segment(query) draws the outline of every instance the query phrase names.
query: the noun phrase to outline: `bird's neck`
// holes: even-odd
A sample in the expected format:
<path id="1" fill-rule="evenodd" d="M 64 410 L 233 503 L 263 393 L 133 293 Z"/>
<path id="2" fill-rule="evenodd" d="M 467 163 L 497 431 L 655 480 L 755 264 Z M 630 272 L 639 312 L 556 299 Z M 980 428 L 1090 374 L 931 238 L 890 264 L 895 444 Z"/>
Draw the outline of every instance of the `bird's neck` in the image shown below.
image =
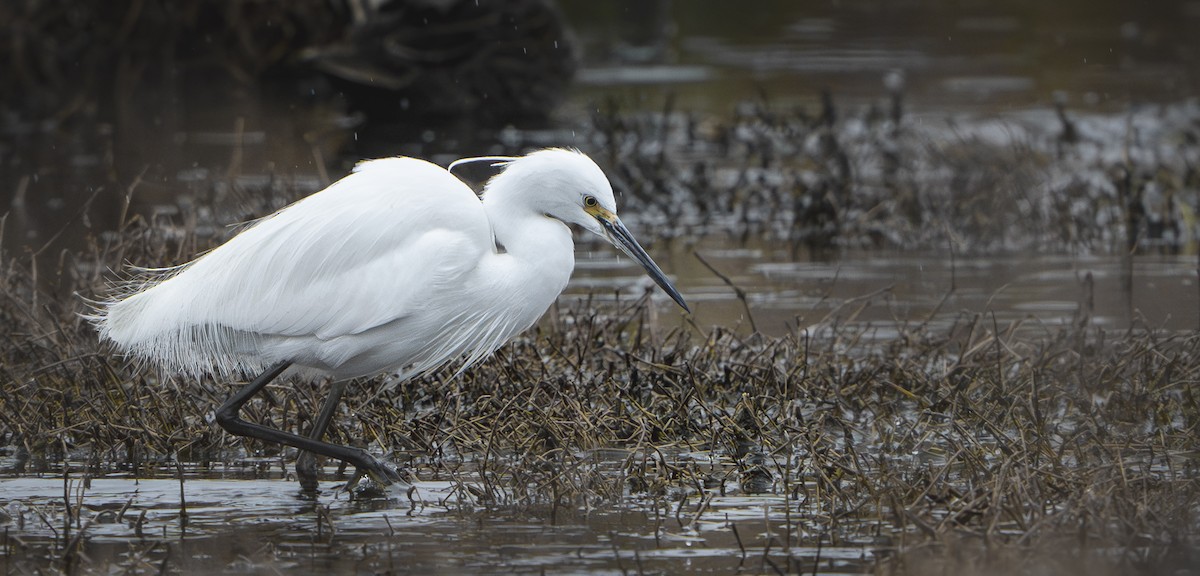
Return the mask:
<path id="1" fill-rule="evenodd" d="M 561 221 L 546 215 L 524 203 L 519 195 L 509 194 L 506 189 L 488 190 L 483 199 L 484 207 L 490 221 L 498 251 L 508 254 L 531 263 L 554 266 L 560 269 L 566 269 L 568 274 L 573 265 L 574 248 L 570 228 Z"/>
<path id="2" fill-rule="evenodd" d="M 570 230 L 565 223 L 536 212 L 493 198 L 490 202 L 485 194 L 484 203 L 497 247 L 497 254 L 490 260 L 494 273 L 493 278 L 502 278 L 524 297 L 534 320 L 542 314 L 567 285 L 574 267 L 574 248 Z"/>

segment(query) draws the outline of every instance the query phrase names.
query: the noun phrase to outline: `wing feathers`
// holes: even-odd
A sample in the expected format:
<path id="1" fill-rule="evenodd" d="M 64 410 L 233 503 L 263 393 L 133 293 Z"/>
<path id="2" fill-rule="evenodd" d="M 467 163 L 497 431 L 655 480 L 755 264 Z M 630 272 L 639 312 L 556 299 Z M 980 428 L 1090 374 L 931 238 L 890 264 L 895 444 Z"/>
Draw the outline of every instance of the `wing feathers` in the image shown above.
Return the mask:
<path id="1" fill-rule="evenodd" d="M 135 294 L 103 304 L 94 319 L 101 333 L 132 354 L 190 373 L 259 369 L 272 353 L 285 354 L 288 340 L 310 338 L 331 342 L 326 361 L 335 364 L 353 357 L 353 350 L 333 344 L 336 340 L 366 333 L 420 312 L 430 295 L 453 289 L 491 249 L 491 230 L 479 199 L 463 184 L 441 168 L 419 160 L 399 158 L 360 163 L 353 174 L 259 222 L 187 266 L 158 273 L 124 288 Z"/>

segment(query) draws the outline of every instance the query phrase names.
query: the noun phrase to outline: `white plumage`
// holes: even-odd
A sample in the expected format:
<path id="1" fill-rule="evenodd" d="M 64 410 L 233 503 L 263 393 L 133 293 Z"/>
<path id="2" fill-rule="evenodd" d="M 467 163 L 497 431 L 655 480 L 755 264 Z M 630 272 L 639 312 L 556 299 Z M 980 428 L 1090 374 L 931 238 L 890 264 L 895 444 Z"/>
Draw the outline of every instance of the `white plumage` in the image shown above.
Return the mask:
<path id="1" fill-rule="evenodd" d="M 256 372 L 283 361 L 340 379 L 391 371 L 406 377 L 458 360 L 465 367 L 487 356 L 510 338 L 534 324 L 566 286 L 574 265 L 572 236 L 567 224 L 575 224 L 607 237 L 637 260 L 682 307 L 683 300 L 616 217 L 614 196 L 606 176 L 588 157 L 575 151 L 547 149 L 507 162 L 505 169 L 488 183 L 481 199 L 446 169 L 412 157 L 364 161 L 346 178 L 252 225 L 223 245 L 179 268 L 153 272 L 149 281 L 125 289 L 133 294 L 100 304 L 93 319 L 101 335 L 128 354 L 186 374 Z"/>

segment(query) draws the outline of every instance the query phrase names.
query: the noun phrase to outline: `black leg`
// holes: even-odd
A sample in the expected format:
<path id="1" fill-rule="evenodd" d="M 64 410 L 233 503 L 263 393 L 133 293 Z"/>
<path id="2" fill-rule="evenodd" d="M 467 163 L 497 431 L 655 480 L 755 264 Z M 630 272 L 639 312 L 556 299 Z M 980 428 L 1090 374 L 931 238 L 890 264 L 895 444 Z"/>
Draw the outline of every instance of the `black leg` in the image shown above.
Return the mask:
<path id="1" fill-rule="evenodd" d="M 332 382 L 329 394 L 310 432 L 309 438 L 315 440 L 321 440 L 332 420 L 335 411 L 340 402 L 346 387 L 346 381 Z M 302 489 L 305 493 L 316 493 L 318 486 L 318 468 L 315 454 L 308 451 L 300 451 L 295 466 L 296 473 Z"/>
<path id="2" fill-rule="evenodd" d="M 346 462 L 367 473 L 378 483 L 385 485 L 402 480 L 397 471 L 361 449 L 337 445 L 244 421 L 239 416 L 240 409 L 252 397 L 259 392 L 270 382 L 290 366 L 290 362 L 282 362 L 265 371 L 251 382 L 232 396 L 216 411 L 215 420 L 224 429 L 233 434 L 278 443 Z"/>

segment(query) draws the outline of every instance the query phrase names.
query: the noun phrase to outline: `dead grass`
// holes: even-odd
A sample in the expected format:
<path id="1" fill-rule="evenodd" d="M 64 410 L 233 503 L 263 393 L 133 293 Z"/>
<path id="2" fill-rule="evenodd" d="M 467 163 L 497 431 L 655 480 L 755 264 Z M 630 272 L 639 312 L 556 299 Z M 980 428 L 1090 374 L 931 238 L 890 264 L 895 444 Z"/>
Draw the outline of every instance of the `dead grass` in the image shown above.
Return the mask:
<path id="1" fill-rule="evenodd" d="M 829 321 L 827 330 L 775 338 L 672 326 L 640 300 L 614 308 L 563 302 L 539 327 L 456 380 L 449 370 L 387 389 L 379 379 L 355 383 L 337 422 L 333 441 L 360 444 L 387 455 L 425 480 L 453 479 L 474 506 L 527 514 L 574 515 L 614 505 L 636 505 L 680 526 L 703 517 L 712 494 L 771 493 L 788 497 L 786 547 L 875 538 L 883 571 L 920 574 L 934 567 L 951 571 L 1048 573 L 1044 566 L 1150 572 L 1189 566 L 1197 557 L 1200 522 L 1200 401 L 1200 336 L 1143 329 L 1112 333 L 1080 321 L 1060 328 L 997 324 L 986 315 L 962 315 L 950 330 L 935 332 L 920 324 L 866 327 Z M 94 332 L 76 316 L 80 300 L 40 298 L 23 266 L 9 259 L 0 278 L 0 318 L 9 336 L 0 347 L 0 442 L 14 463 L 6 474 L 60 473 L 97 476 L 119 471 L 172 476 L 184 462 L 190 473 L 229 472 L 278 475 L 291 452 L 225 435 L 205 418 L 237 383 L 182 381 L 131 367 L 97 343 Z M 268 399 L 248 405 L 248 418 L 293 431 L 306 431 L 324 390 L 318 386 L 277 385 Z M 124 254 L 148 242 L 144 231 L 128 235 Z M 872 329 L 898 330 L 899 337 L 872 343 Z M 82 291 L 95 288 L 94 278 L 80 273 Z M 1028 565 L 1044 553 L 1055 562 Z"/>

